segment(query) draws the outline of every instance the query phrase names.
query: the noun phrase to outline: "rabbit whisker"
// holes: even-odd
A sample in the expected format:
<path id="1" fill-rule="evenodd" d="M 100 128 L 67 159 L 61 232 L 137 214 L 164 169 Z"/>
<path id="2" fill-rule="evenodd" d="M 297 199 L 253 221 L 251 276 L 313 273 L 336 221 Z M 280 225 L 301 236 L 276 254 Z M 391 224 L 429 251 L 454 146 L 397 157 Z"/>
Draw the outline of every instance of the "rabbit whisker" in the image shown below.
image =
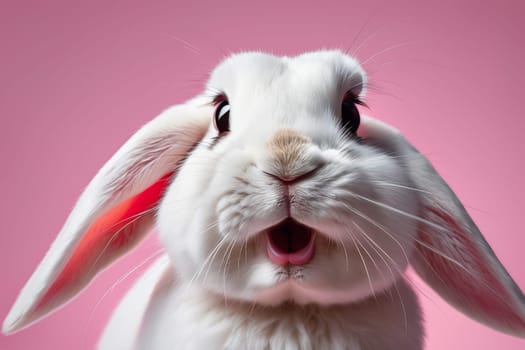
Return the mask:
<path id="1" fill-rule="evenodd" d="M 387 96 L 391 97 L 400 102 L 404 101 L 398 96 L 390 92 L 383 87 L 371 80 L 370 80 L 368 81 L 367 82 L 367 90 L 376 94 Z M 369 80 L 370 78 L 374 77 L 369 75 Z M 387 84 L 387 81 L 383 81 L 386 82 Z"/>
<path id="2" fill-rule="evenodd" d="M 369 243 L 375 243 L 364 231 L 359 225 L 352 220 L 352 224 L 360 231 L 361 235 L 365 238 L 365 242 L 366 242 L 383 262 L 385 266 L 389 269 L 392 276 L 394 279 L 394 276 L 389 264 L 388 264 L 384 258 L 372 244 Z M 386 284 L 386 279 L 382 270 L 383 269 L 380 269 L 375 261 L 372 257 L 367 250 L 367 253 L 374 264 L 374 267 L 375 265 L 377 271 L 381 274 L 383 280 Z M 384 254 L 388 257 L 390 257 L 385 252 Z M 390 258 L 392 261 L 394 260 Z M 394 264 L 395 266 L 395 262 L 393 262 Z"/>
<path id="3" fill-rule="evenodd" d="M 188 287 L 191 287 L 194 282 L 199 279 L 201 274 L 203 273 L 205 268 L 207 268 L 204 278 L 206 281 L 211 264 L 215 258 L 216 255 L 226 240 L 227 237 L 223 237 L 211 251 L 206 258 L 199 269 L 192 277 L 189 282 Z M 211 229 L 216 227 L 219 223 L 217 222 L 211 224 L 203 231 L 204 233 Z"/>
<path id="4" fill-rule="evenodd" d="M 447 231 L 448 229 L 435 223 L 420 217 L 416 215 L 411 214 L 397 208 L 391 206 L 358 194 L 354 192 L 350 192 L 353 196 L 362 200 L 378 206 L 414 220 L 428 225 L 433 228 L 437 229 L 441 231 Z"/>
<path id="5" fill-rule="evenodd" d="M 378 228 L 383 232 L 399 246 L 403 254 L 407 264 L 409 264 L 409 259 L 403 246 L 395 236 L 391 233 L 382 225 L 375 220 L 374 220 L 360 211 L 345 204 L 346 207 L 354 213 Z"/>
<path id="6" fill-rule="evenodd" d="M 400 276 L 404 275 L 393 258 L 371 238 L 357 223 L 353 222 L 354 225 L 365 239 L 365 240 L 378 255 L 383 261 L 385 265 L 388 269 L 392 277 L 393 281 L 395 281 L 395 276 L 392 270 L 392 266 L 385 260 L 385 257 L 389 259 L 396 270 Z M 405 325 L 405 331 L 409 330 L 408 329 L 408 319 L 405 305 L 402 298 L 401 294 L 398 288 L 397 283 L 393 283 L 396 293 L 400 302 L 401 307 L 403 312 Z M 392 298 L 391 288 L 390 287 L 389 293 Z"/>
<path id="7" fill-rule="evenodd" d="M 196 47 L 191 44 L 187 41 L 172 34 L 168 34 L 167 36 L 171 39 L 172 39 L 179 42 L 179 43 L 183 44 L 183 47 L 189 51 L 197 55 L 201 55 L 201 51 Z"/>
<path id="8" fill-rule="evenodd" d="M 349 271 L 350 267 L 349 262 L 349 258 L 347 250 L 345 245 L 341 238 L 336 241 L 336 244 L 337 246 L 339 242 L 340 244 L 343 249 L 343 251 L 345 255 L 346 266 L 346 270 Z"/>
<path id="9" fill-rule="evenodd" d="M 364 45 L 374 37 L 376 36 L 379 30 L 376 30 L 376 31 L 367 36 L 355 49 L 352 49 L 348 52 L 352 55 L 350 56 L 356 57 L 361 49 L 365 46 Z M 363 30 L 364 26 L 363 26 L 360 31 L 360 32 Z M 370 21 L 371 17 L 370 17 L 368 21 Z"/>
<path id="10" fill-rule="evenodd" d="M 343 50 L 345 53 L 354 57 L 356 56 L 360 48 L 370 39 L 377 34 L 377 31 L 367 37 L 359 44 L 357 48 L 353 49 L 353 47 L 358 41 L 359 37 L 363 34 L 366 27 L 369 26 L 372 20 L 375 16 L 376 15 L 370 15 L 367 20 L 363 22 L 358 31 L 352 40 L 350 44 L 348 49 Z"/>
<path id="11" fill-rule="evenodd" d="M 241 259 L 244 254 L 245 260 L 245 265 L 247 264 L 248 246 L 248 239 L 246 236 L 240 245 L 240 251 L 238 255 L 237 262 L 237 270 L 240 270 L 241 268 Z"/>
<path id="12" fill-rule="evenodd" d="M 422 218 L 405 212 L 401 210 L 382 203 L 376 201 L 363 196 L 355 194 L 357 197 L 382 207 L 393 212 L 413 219 L 421 222 L 438 229 L 442 231 L 446 231 L 447 229 L 441 226 Z M 459 267 L 465 271 L 465 272 L 470 273 L 469 269 L 455 259 L 445 254 L 434 247 L 416 238 L 416 242 L 423 247 L 430 250 L 434 253 L 438 255 Z M 401 239 L 404 238 L 400 236 Z"/>
<path id="13" fill-rule="evenodd" d="M 231 259 L 231 255 L 233 250 L 234 249 L 237 242 L 235 240 L 231 240 L 226 250 L 226 254 L 223 258 L 222 263 L 221 261 L 221 266 L 223 266 L 223 293 L 225 306 L 227 306 L 228 298 L 227 299 L 226 286 L 227 279 L 226 274 L 227 276 L 227 270 Z"/>
<path id="14" fill-rule="evenodd" d="M 444 253 L 429 245 L 416 238 L 416 242 L 447 260 L 453 263 L 467 272 L 470 271 L 458 261 L 448 256 Z M 406 213 L 396 208 L 391 207 L 385 204 L 380 206 L 384 207 L 386 209 L 390 209 L 396 213 L 400 214 L 404 214 L 410 217 L 421 221 L 426 223 L 428 220 Z M 362 217 L 366 220 L 373 224 L 377 227 L 379 227 L 392 238 L 394 239 L 392 234 L 388 234 L 384 229 L 384 226 L 377 223 L 368 217 L 359 214 L 358 212 L 354 211 L 357 215 Z M 445 228 L 435 224 L 433 224 L 442 230 L 445 230 Z M 379 205 L 383 204 L 376 201 L 370 200 Z M 406 260 L 408 264 L 409 262 L 408 258 L 405 253 Z M 360 198 L 364 198 L 369 199 L 359 195 L 356 195 Z M 405 237 L 399 236 L 397 237 L 402 239 Z M 411 241 L 404 240 L 409 243 Z"/>
<path id="15" fill-rule="evenodd" d="M 367 276 L 370 291 L 376 301 L 377 301 L 377 299 L 372 283 L 368 269 L 366 263 L 362 254 L 356 242 L 357 242 L 356 238 L 354 236 L 350 235 L 350 237 L 358 253 L 363 264 L 364 270 Z"/>
<path id="16" fill-rule="evenodd" d="M 388 186 L 392 187 L 405 189 L 417 192 L 428 194 L 432 194 L 431 192 L 423 190 L 418 188 L 389 182 L 378 180 L 371 180 L 368 182 L 378 184 L 382 186 Z"/>
<path id="17" fill-rule="evenodd" d="M 463 264 L 457 260 L 451 257 L 425 242 L 420 240 L 421 239 L 414 238 L 415 242 L 419 244 L 420 247 L 427 249 L 458 267 L 466 273 L 474 278 L 479 279 L 479 276 L 475 275 L 470 269 Z M 407 215 L 425 223 L 431 223 L 427 220 L 419 217 L 414 216 L 398 209 L 389 206 L 385 204 L 384 208 L 388 209 L 392 209 L 393 212 L 403 215 Z M 508 304 L 508 302 L 502 297 L 485 281 L 480 281 L 478 282 L 503 301 Z M 436 224 L 432 222 L 433 226 L 438 228 L 443 231 L 447 229 Z M 434 268 L 431 265 L 426 259 L 424 259 L 427 265 L 435 272 Z M 376 201 L 370 200 L 379 205 L 384 205 Z M 424 257 L 422 258 L 426 258 L 421 251 L 418 252 Z M 441 280 L 438 273 L 436 272 L 436 276 Z M 359 197 L 365 199 L 369 199 L 358 195 Z M 404 239 L 405 237 L 399 236 L 400 239 Z M 410 243 L 411 241 L 405 239 L 406 242 Z M 362 216 L 363 218 L 368 219 Z M 441 282 L 445 283 L 444 281 Z"/>
<path id="18" fill-rule="evenodd" d="M 355 238 L 355 240 L 360 247 L 362 248 L 365 253 L 369 258 L 372 263 L 376 269 L 378 271 L 379 271 L 383 278 L 384 278 L 382 271 L 379 269 L 377 264 L 370 253 L 369 252 L 359 239 Z M 375 293 L 375 289 L 373 293 L 375 298 L 377 302 L 377 299 Z"/>
<path id="19" fill-rule="evenodd" d="M 372 55 L 363 61 L 361 63 L 362 66 L 364 66 L 369 62 L 375 58 L 385 53 L 393 50 L 398 48 L 407 46 L 411 44 L 413 44 L 413 42 L 409 41 L 401 43 L 392 45 Z"/>

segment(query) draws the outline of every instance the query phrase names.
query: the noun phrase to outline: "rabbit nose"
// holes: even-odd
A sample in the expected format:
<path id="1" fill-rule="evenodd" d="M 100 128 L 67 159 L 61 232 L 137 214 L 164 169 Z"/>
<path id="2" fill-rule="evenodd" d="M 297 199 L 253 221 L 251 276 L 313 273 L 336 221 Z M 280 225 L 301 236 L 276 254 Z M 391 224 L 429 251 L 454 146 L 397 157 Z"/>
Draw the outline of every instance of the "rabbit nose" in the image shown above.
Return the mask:
<path id="1" fill-rule="evenodd" d="M 308 170 L 300 174 L 287 175 L 281 174 L 274 174 L 270 172 L 266 171 L 262 171 L 266 174 L 281 181 L 282 182 L 287 185 L 295 183 L 301 181 L 306 178 L 310 177 L 313 173 L 317 171 L 317 167 L 311 170 Z"/>
<path id="2" fill-rule="evenodd" d="M 293 129 L 279 129 L 272 137 L 267 144 L 268 156 L 268 160 L 262 170 L 268 175 L 278 179 L 287 185 L 301 180 L 313 174 L 321 165 L 321 164 L 309 149 L 312 145 L 311 139 L 307 137 L 300 132 Z"/>

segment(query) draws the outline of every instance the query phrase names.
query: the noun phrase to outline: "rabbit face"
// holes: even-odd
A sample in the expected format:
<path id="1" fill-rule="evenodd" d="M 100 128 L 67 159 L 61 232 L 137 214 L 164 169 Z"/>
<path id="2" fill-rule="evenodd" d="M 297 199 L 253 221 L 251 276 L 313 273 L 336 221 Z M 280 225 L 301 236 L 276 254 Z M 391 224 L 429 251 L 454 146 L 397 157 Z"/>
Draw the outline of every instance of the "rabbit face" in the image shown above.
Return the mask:
<path id="1" fill-rule="evenodd" d="M 211 114 L 209 131 L 186 159 L 160 205 L 158 217 L 160 235 L 181 279 L 199 284 L 226 297 L 272 304 L 290 300 L 300 303 L 331 304 L 358 300 L 379 292 L 392 285 L 405 269 L 414 246 L 417 211 L 419 200 L 403 161 L 386 142 L 360 137 L 360 130 L 344 123 L 343 101 L 350 96 L 356 101 L 364 92 L 367 77 L 356 61 L 340 52 L 330 51 L 306 54 L 293 58 L 280 58 L 264 54 L 250 53 L 233 56 L 215 69 L 208 84 L 208 101 L 216 101 L 216 116 L 223 112 L 229 120 L 221 120 L 218 131 Z"/>

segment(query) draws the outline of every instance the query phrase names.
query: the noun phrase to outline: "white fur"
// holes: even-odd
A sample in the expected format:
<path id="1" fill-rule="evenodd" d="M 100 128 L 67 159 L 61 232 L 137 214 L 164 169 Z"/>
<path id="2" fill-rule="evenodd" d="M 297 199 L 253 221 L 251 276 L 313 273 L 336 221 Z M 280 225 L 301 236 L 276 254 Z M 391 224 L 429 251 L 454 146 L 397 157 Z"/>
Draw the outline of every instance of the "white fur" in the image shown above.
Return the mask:
<path id="1" fill-rule="evenodd" d="M 164 256 L 145 275 L 129 292 L 114 313 L 99 345 L 99 350 L 160 349 L 227 349 L 231 350 L 298 349 L 305 350 L 332 349 L 336 350 L 395 349 L 413 350 L 420 349 L 423 342 L 419 309 L 414 293 L 402 279 L 390 292 L 380 294 L 374 299 L 354 305 L 335 305 L 327 308 L 311 305 L 304 307 L 289 303 L 270 307 L 247 303 L 240 303 L 233 300 L 225 301 L 222 297 L 204 290 L 200 286 L 176 283 L 174 272 Z M 148 305 L 146 309 L 134 305 L 138 304 Z"/>
<path id="2" fill-rule="evenodd" d="M 101 171 L 89 186 L 50 252 L 51 259 L 45 260 L 28 283 L 4 325 L 4 331 L 17 330 L 38 317 L 31 310 L 65 264 L 81 234 L 100 212 L 140 191 L 167 172 L 177 170 L 157 209 L 157 225 L 167 253 L 133 289 L 117 310 L 100 344 L 102 349 L 171 349 L 422 349 L 421 316 L 416 297 L 404 279 L 404 271 L 410 263 L 435 290 L 467 314 L 498 329 L 521 336 L 525 335 L 525 306 L 523 295 L 495 256 L 457 198 L 424 157 L 413 148 L 397 130 L 373 118 L 364 116 L 357 137 L 346 134 L 340 121 L 342 99 L 348 91 L 363 96 L 367 77 L 356 60 L 338 51 L 318 51 L 294 57 L 278 57 L 261 53 L 244 53 L 228 58 L 213 71 L 205 92 L 199 98 L 156 119 L 133 137 Z M 266 256 L 267 229 L 290 217 L 316 231 L 314 260 L 300 266 L 278 266 Z M 212 125 L 214 111 L 209 104 L 221 92 L 229 100 L 231 133 L 220 137 Z M 291 146 L 292 137 L 273 142 L 280 134 L 300 135 L 301 142 Z M 302 179 L 286 187 L 279 178 L 286 175 Z M 277 159 L 276 152 L 289 146 L 288 157 Z M 183 156 L 187 156 L 181 167 L 177 167 Z"/>

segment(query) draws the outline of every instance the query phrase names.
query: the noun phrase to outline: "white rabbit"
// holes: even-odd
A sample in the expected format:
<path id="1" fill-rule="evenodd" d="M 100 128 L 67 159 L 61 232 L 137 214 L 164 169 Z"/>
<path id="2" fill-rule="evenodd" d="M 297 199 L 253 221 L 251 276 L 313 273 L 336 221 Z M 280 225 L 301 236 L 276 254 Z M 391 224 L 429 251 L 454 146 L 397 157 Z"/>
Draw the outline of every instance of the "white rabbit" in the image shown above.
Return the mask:
<path id="1" fill-rule="evenodd" d="M 100 170 L 83 193 L 43 261 L 22 290 L 3 326 L 4 333 L 14 333 L 64 304 L 86 286 L 97 273 L 140 241 L 156 222 L 166 252 L 134 286 L 115 311 L 99 345 L 101 349 L 423 349 L 423 327 L 417 298 L 403 276 L 408 264 L 447 301 L 471 317 L 501 331 L 525 337 L 525 298 L 490 248 L 455 195 L 427 161 L 395 129 L 371 117 L 360 117 L 357 107 L 366 87 L 366 75 L 356 60 L 338 51 L 318 51 L 294 57 L 278 57 L 262 53 L 242 53 L 228 58 L 213 71 L 205 93 L 184 104 L 169 109 L 140 129 Z"/>

